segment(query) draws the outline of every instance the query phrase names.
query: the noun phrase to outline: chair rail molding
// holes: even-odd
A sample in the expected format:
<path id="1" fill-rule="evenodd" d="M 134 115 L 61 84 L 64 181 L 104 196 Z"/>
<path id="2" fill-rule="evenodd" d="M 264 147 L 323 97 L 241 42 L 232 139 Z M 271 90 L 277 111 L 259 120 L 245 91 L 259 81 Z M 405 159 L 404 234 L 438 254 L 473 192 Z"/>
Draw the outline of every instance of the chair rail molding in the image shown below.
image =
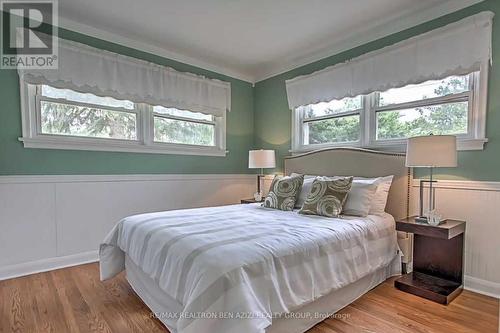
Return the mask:
<path id="1" fill-rule="evenodd" d="M 450 189 L 476 190 L 479 191 L 500 191 L 500 182 L 488 181 L 459 180 L 439 180 L 438 178 L 437 183 L 433 184 L 433 187 L 437 188 Z M 420 187 L 420 179 L 413 179 L 412 187 Z M 429 187 L 428 183 L 424 183 L 424 187 Z"/>

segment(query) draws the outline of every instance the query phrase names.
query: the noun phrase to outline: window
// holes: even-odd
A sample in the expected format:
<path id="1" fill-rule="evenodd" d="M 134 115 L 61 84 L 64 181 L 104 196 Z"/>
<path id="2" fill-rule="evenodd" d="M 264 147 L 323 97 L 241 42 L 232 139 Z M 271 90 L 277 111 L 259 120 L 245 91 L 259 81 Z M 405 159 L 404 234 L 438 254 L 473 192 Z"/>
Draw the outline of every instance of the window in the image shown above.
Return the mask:
<path id="1" fill-rule="evenodd" d="M 44 85 L 41 88 L 41 93 L 38 97 L 37 107 L 39 108 L 40 126 L 40 134 L 117 139 L 128 140 L 137 140 L 137 122 L 138 116 L 133 102 L 127 101 L 122 101 L 107 97 L 99 97 L 92 94 L 85 94 L 65 89 L 58 89 Z"/>
<path id="2" fill-rule="evenodd" d="M 473 89 L 471 76 L 452 76 L 442 80 L 430 81 L 417 85 L 409 85 L 405 87 L 392 89 L 377 95 L 376 116 L 376 140 L 400 139 L 432 133 L 439 134 L 468 135 L 468 117 L 469 103 Z"/>
<path id="3" fill-rule="evenodd" d="M 333 146 L 350 146 L 384 148 L 399 150 L 405 149 L 406 139 L 414 136 L 434 134 L 452 134 L 457 136 L 460 149 L 482 149 L 485 139 L 484 132 L 486 107 L 485 106 L 485 83 L 486 78 L 477 72 L 462 76 L 452 76 L 437 80 L 391 89 L 384 92 L 375 92 L 367 95 L 302 106 L 295 109 L 293 125 L 292 151 L 304 151 Z"/>
<path id="4" fill-rule="evenodd" d="M 153 109 L 154 113 L 154 142 L 163 142 L 195 145 L 208 146 L 213 146 L 215 143 L 215 136 L 216 122 L 214 116 L 171 108 L 167 108 L 156 105 Z"/>
<path id="5" fill-rule="evenodd" d="M 30 85 L 22 82 L 23 108 L 23 140 L 26 147 L 42 148 L 98 150 L 209 155 L 225 155 L 225 116 L 217 117 L 200 113 L 139 103 L 107 97 L 102 97 L 89 93 L 82 93 L 67 89 L 60 89 L 45 85 Z"/>
<path id="6" fill-rule="evenodd" d="M 363 104 L 361 96 L 356 98 L 347 98 L 337 101 L 326 102 L 300 107 L 299 111 L 303 116 L 302 134 L 304 145 L 309 145 L 330 143 L 359 142 L 360 126 L 360 115 Z"/>

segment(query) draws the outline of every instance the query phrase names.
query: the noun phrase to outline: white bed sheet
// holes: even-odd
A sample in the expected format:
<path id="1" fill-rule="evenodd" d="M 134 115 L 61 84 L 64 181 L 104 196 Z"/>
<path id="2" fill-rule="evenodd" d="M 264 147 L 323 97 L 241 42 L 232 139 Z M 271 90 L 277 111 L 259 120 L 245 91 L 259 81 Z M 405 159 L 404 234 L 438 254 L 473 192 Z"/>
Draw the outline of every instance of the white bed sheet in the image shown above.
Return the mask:
<path id="1" fill-rule="evenodd" d="M 332 219 L 315 216 L 303 216 L 295 212 L 285 212 L 263 208 L 258 205 L 235 205 L 229 206 L 182 210 L 132 216 L 120 221 L 106 238 L 100 248 L 101 279 L 110 278 L 125 268 L 125 253 L 137 267 L 154 281 L 165 294 L 169 295 L 173 303 L 169 311 L 175 308 L 178 313 L 170 329 L 177 332 L 264 332 L 277 314 L 289 313 L 336 290 L 349 285 L 393 263 L 398 254 L 394 219 L 390 215 Z M 228 315 L 236 320 L 219 320 Z"/>

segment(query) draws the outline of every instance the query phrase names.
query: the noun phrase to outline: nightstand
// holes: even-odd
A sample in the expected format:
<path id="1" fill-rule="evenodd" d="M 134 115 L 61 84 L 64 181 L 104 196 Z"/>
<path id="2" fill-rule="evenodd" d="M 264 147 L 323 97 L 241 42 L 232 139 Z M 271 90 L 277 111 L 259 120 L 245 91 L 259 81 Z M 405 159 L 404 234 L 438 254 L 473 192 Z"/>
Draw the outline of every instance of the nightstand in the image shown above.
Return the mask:
<path id="1" fill-rule="evenodd" d="M 260 202 L 260 203 L 264 201 L 256 201 L 254 198 L 249 198 L 251 199 L 243 199 L 241 200 L 241 204 L 259 203 Z"/>
<path id="2" fill-rule="evenodd" d="M 428 224 L 415 222 L 415 216 L 397 221 L 395 230 L 414 234 L 413 261 L 413 272 L 404 275 L 395 281 L 395 288 L 443 304 L 448 304 L 463 290 L 463 251 L 464 247 L 465 221 L 447 220 L 439 226 L 432 226 Z"/>

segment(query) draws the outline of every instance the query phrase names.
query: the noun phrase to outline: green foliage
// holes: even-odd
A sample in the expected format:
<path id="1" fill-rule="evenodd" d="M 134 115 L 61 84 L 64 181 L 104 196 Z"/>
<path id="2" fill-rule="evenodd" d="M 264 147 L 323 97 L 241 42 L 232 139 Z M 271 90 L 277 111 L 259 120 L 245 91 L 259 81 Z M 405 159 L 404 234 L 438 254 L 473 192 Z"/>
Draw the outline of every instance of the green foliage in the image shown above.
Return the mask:
<path id="1" fill-rule="evenodd" d="M 41 101 L 41 115 L 42 133 L 47 134 L 68 135 L 89 137 L 110 138 L 132 140 L 137 140 L 136 125 L 136 115 L 131 113 L 93 108 L 61 103 Z M 214 145 L 214 125 L 197 123 L 192 122 L 155 117 L 154 124 L 154 140 L 160 142 L 177 143 L 199 145 Z"/>
<path id="2" fill-rule="evenodd" d="M 468 102 L 453 103 L 419 107 L 413 109 L 381 112 L 377 112 L 377 139 L 395 139 L 432 134 L 461 134 L 467 132 Z M 308 122 L 308 134 L 309 144 L 346 142 L 359 140 L 360 127 L 359 116 L 349 116 L 345 117 Z M 467 90 L 467 80 L 453 79 L 443 81 L 433 92 L 438 96 L 444 96 Z M 357 109 L 352 99 L 345 99 L 342 109 L 349 110 Z M 306 108 L 306 117 L 314 117 L 313 108 Z M 335 114 L 337 110 L 325 109 L 324 114 Z"/>
<path id="3" fill-rule="evenodd" d="M 309 123 L 309 144 L 346 142 L 351 142 L 359 140 L 360 131 L 359 120 L 359 115 L 350 116 L 319 121 Z"/>
<path id="4" fill-rule="evenodd" d="M 347 142 L 351 142 L 359 140 L 360 132 L 360 123 L 358 114 L 353 116 L 349 116 L 317 121 L 315 121 L 308 123 L 308 134 L 309 144 L 330 143 Z M 359 98 L 345 98 L 340 101 L 342 103 L 333 107 L 329 107 L 323 111 L 326 115 L 355 110 L 361 108 L 361 103 Z M 306 106 L 304 111 L 307 119 L 315 116 L 314 109 L 309 106 Z"/>
<path id="5" fill-rule="evenodd" d="M 41 101 L 41 115 L 42 133 L 51 134 L 98 137 L 105 138 L 127 139 L 132 140 L 136 139 L 136 118 L 135 114 L 124 112 L 104 110 L 100 109 L 59 103 Z"/>
<path id="6" fill-rule="evenodd" d="M 214 145 L 214 132 L 215 130 L 214 125 L 198 123 L 155 117 L 154 122 L 154 137 L 155 141 L 162 142 L 179 143 L 186 144 L 210 146 Z"/>
<path id="7" fill-rule="evenodd" d="M 393 111 L 379 112 L 377 115 L 377 139 L 391 139 L 413 137 L 413 136 L 435 134 L 435 135 L 446 134 L 462 134 L 467 132 L 468 106 L 468 102 L 458 102 L 445 104 L 420 107 L 403 111 Z M 438 96 L 445 96 L 463 91 L 468 88 L 463 85 L 469 83 L 465 80 L 455 79 L 443 81 L 433 92 Z"/>

